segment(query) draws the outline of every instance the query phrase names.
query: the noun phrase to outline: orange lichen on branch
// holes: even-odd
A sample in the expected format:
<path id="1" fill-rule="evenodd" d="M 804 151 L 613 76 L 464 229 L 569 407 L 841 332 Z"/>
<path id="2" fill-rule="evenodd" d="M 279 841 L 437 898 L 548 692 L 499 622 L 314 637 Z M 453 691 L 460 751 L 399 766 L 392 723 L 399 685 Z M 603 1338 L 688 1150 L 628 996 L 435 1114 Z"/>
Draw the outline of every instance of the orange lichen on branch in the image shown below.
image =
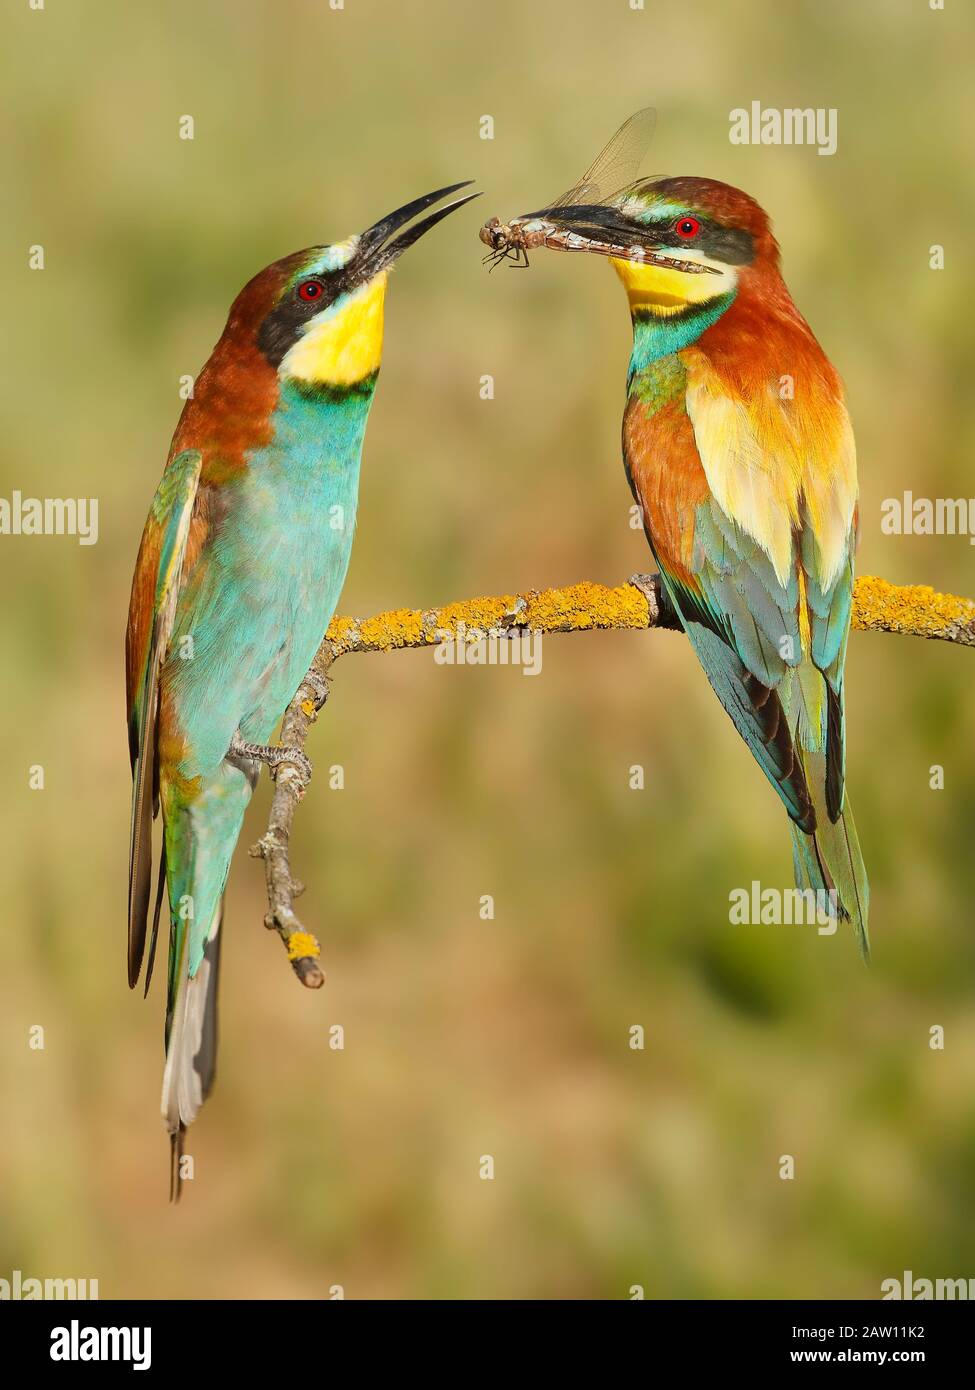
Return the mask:
<path id="1" fill-rule="evenodd" d="M 293 962 L 299 958 L 314 959 L 319 957 L 321 953 L 320 946 L 316 938 L 312 934 L 299 930 L 292 933 L 286 943 L 288 959 Z"/>
<path id="2" fill-rule="evenodd" d="M 591 629 L 645 629 L 655 624 L 646 594 L 631 584 L 612 587 L 594 583 L 584 583 L 515 595 L 480 597 L 449 603 L 437 609 L 395 609 L 368 619 L 336 616 L 329 627 L 318 663 L 325 667 L 341 655 L 353 651 L 383 652 L 397 649 L 416 648 L 456 639 L 477 640 L 479 635 L 527 630 L 552 633 Z"/>
<path id="3" fill-rule="evenodd" d="M 420 610 L 396 609 L 369 619 L 358 619 L 347 617 L 334 617 L 328 629 L 325 644 L 333 649 L 332 659 L 347 651 L 358 650 L 385 651 L 424 645 L 423 614 Z"/>
<path id="4" fill-rule="evenodd" d="M 652 625 L 649 602 L 646 594 L 632 584 L 610 587 L 594 583 L 582 583 L 526 595 L 525 626 L 544 632 L 563 632 L 591 629 L 644 629 Z"/>
<path id="5" fill-rule="evenodd" d="M 433 609 L 397 609 L 366 619 L 336 617 L 332 621 L 316 664 L 324 670 L 339 656 L 352 651 L 383 652 L 398 649 L 418 648 L 456 639 L 474 641 L 483 635 L 530 630 L 546 634 L 586 630 L 637 630 L 676 624 L 660 612 L 666 602 L 658 581 L 643 581 L 642 588 L 631 582 L 614 587 L 588 582 L 521 594 L 472 598 Z M 975 645 L 975 601 L 937 592 L 925 585 L 899 586 L 865 575 L 856 582 L 852 624 L 855 629 L 892 632 Z"/>
<path id="6" fill-rule="evenodd" d="M 969 599 L 940 593 L 925 585 L 897 586 L 875 576 L 863 576 L 856 581 L 852 625 L 856 629 L 899 633 L 975 646 L 975 602 Z"/>

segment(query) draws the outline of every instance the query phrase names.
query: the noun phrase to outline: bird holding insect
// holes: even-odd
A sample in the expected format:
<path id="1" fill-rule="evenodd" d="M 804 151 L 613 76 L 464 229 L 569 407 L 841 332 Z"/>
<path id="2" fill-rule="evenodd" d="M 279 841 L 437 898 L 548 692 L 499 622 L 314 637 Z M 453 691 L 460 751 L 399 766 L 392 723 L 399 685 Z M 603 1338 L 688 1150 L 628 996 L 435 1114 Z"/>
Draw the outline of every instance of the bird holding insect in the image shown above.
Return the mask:
<path id="1" fill-rule="evenodd" d="M 133 580 L 126 639 L 127 706 L 133 789 L 130 847 L 128 977 L 136 985 L 145 955 L 152 872 L 152 821 L 161 809 L 163 829 L 146 983 L 148 989 L 163 898 L 168 889 L 169 949 L 162 1112 L 172 1140 L 172 1196 L 179 1193 L 183 1136 L 211 1089 L 215 1067 L 217 990 L 223 897 L 227 874 L 261 762 L 308 767 L 301 752 L 267 744 L 314 658 L 336 606 L 348 566 L 356 517 L 361 450 L 382 353 L 384 301 L 388 272 L 401 254 L 473 193 L 406 224 L 464 184 L 455 184 L 410 202 L 356 237 L 294 253 L 259 272 L 236 297 L 225 328 L 183 411 L 145 527 Z"/>
<path id="2" fill-rule="evenodd" d="M 577 185 L 538 211 L 503 222 L 492 217 L 478 233 L 489 250 L 486 262 L 527 265 L 529 250 L 539 247 L 607 256 L 626 289 L 633 329 L 623 429 L 624 466 L 665 591 L 715 692 L 789 813 L 797 887 L 828 895 L 838 917 L 851 920 L 864 957 L 868 952 L 868 882 L 845 787 L 845 658 L 851 614 L 857 522 L 857 484 L 854 440 L 840 379 L 788 293 L 768 216 L 750 195 L 717 180 L 688 176 L 636 179 L 654 126 L 653 111 L 644 110 L 627 120 Z"/>

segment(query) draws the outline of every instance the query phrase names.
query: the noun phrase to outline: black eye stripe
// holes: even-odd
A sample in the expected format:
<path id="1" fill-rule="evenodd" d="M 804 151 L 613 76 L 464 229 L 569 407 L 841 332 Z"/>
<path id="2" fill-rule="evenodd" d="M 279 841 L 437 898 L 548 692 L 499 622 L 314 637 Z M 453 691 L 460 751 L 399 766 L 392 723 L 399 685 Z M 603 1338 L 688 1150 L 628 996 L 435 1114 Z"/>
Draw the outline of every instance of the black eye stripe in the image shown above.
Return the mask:
<path id="1" fill-rule="evenodd" d="M 705 215 L 685 214 L 678 217 L 674 214 L 645 217 L 631 216 L 616 204 L 581 204 L 570 207 L 545 208 L 531 215 L 573 229 L 594 239 L 600 239 L 622 248 L 638 245 L 676 249 L 692 245 L 710 257 L 730 265 L 746 265 L 753 261 L 755 253 L 754 238 L 745 228 L 727 227 Z M 693 238 L 680 236 L 675 229 L 676 224 L 693 216 L 700 224 L 700 228 Z"/>
<path id="2" fill-rule="evenodd" d="M 754 259 L 754 240 L 750 232 L 744 229 L 728 227 L 700 216 L 695 218 L 700 224 L 699 231 L 692 237 L 681 236 L 676 228 L 692 218 L 688 216 L 675 219 L 652 221 L 642 225 L 663 245 L 672 247 L 693 246 L 712 258 L 730 265 L 747 265 Z"/>
<path id="3" fill-rule="evenodd" d="M 266 316 L 258 332 L 258 345 L 270 365 L 277 367 L 301 333 L 311 317 L 318 314 L 342 292 L 343 282 L 341 275 L 329 276 L 327 281 L 322 276 L 310 276 L 306 274 L 284 297 L 275 309 Z M 308 299 L 300 291 L 311 284 L 319 285 L 320 292 Z"/>

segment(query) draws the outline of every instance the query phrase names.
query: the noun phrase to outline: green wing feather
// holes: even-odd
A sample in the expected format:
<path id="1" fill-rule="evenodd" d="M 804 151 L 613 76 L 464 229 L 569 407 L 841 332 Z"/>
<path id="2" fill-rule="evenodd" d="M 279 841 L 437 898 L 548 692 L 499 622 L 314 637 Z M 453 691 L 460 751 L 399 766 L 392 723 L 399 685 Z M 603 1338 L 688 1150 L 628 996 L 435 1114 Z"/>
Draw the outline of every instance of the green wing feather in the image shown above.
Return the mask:
<path id="1" fill-rule="evenodd" d="M 202 464 L 202 454 L 194 449 L 177 455 L 167 467 L 152 502 L 136 573 L 149 566 L 152 608 L 144 654 L 136 653 L 138 664 L 134 687 L 130 692 L 130 749 L 132 758 L 133 790 L 130 832 L 128 942 L 128 975 L 130 987 L 138 981 L 144 956 L 152 871 L 151 827 L 158 810 L 158 772 L 156 764 L 156 728 L 158 709 L 158 679 L 172 632 L 184 556 Z M 134 585 L 129 629 L 138 618 L 139 589 Z M 154 914 L 158 923 L 159 900 Z M 153 930 L 153 950 L 157 930 Z"/>
<path id="2" fill-rule="evenodd" d="M 811 527 L 802 524 L 797 535 L 796 564 L 786 584 L 781 583 L 767 554 L 710 497 L 694 510 L 693 585 L 681 581 L 657 556 L 665 586 L 713 689 L 790 814 L 797 886 L 836 892 L 840 916 L 852 919 L 863 954 L 867 956 L 868 885 L 853 820 L 844 789 L 843 669 L 853 593 L 852 553 L 856 535 L 851 527 L 848 562 L 827 590 L 816 582 Z M 799 616 L 804 601 L 809 620 L 805 643 Z"/>
<path id="3" fill-rule="evenodd" d="M 811 797 L 780 692 L 784 677 L 801 663 L 802 653 L 797 614 L 799 593 L 797 576 L 782 586 L 767 555 L 731 521 L 712 497 L 696 507 L 692 565 L 695 589 L 679 582 L 663 563 L 661 573 L 695 651 L 719 699 L 782 800 L 791 818 L 805 829 L 813 825 Z"/>

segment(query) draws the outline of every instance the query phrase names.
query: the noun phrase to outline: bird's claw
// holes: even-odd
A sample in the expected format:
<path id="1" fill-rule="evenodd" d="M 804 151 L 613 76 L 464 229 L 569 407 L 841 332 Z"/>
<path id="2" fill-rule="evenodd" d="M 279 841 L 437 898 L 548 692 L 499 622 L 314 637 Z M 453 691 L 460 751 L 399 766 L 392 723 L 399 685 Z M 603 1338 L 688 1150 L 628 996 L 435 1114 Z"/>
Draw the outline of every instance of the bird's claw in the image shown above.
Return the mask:
<path id="1" fill-rule="evenodd" d="M 296 770 L 303 789 L 307 786 L 312 777 L 313 769 L 311 761 L 303 751 L 297 747 L 273 746 L 269 748 L 270 755 L 267 760 L 270 772 L 276 779 L 280 768 L 285 765 L 292 767 Z"/>
<path id="2" fill-rule="evenodd" d="M 629 576 L 628 583 L 639 590 L 647 599 L 652 612 L 656 612 L 660 602 L 660 584 L 658 575 L 643 573 L 636 573 Z"/>
<path id="3" fill-rule="evenodd" d="M 312 778 L 313 768 L 311 761 L 301 749 L 295 746 L 254 744 L 243 739 L 238 731 L 233 735 L 228 755 L 266 763 L 273 778 L 277 779 L 279 769 L 283 766 L 288 766 L 296 770 L 301 792 L 306 788 Z"/>
<path id="4" fill-rule="evenodd" d="M 659 574 L 650 574 L 638 573 L 630 576 L 628 582 L 639 590 L 647 599 L 649 611 L 649 626 L 674 630 L 681 628 L 681 619 Z"/>

